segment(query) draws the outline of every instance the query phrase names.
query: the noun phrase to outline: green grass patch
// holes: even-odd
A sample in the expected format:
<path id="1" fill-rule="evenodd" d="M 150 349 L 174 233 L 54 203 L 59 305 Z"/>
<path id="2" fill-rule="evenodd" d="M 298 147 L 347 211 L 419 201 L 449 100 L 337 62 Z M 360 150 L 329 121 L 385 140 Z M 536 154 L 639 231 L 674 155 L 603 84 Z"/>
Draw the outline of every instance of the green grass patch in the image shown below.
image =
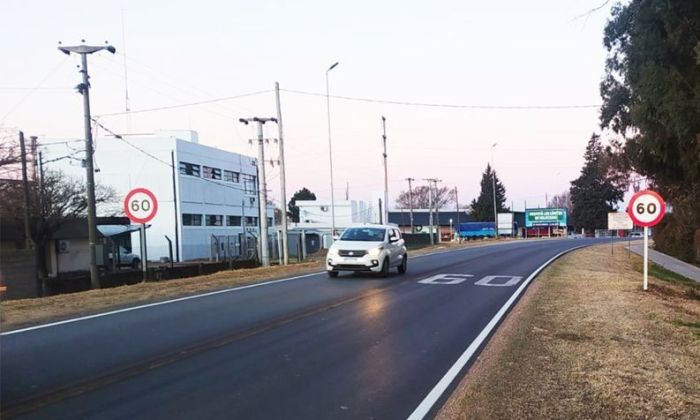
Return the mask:
<path id="1" fill-rule="evenodd" d="M 687 321 L 677 320 L 673 322 L 676 325 L 690 328 L 693 333 L 696 337 L 696 338 L 700 338 L 700 322 L 689 322 Z"/>

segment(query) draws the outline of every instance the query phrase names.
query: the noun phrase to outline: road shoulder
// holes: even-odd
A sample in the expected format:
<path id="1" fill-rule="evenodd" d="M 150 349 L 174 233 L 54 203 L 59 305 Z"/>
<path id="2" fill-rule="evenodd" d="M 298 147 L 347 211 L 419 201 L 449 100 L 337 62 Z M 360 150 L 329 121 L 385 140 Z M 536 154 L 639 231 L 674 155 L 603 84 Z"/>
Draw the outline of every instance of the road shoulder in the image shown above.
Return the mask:
<path id="1" fill-rule="evenodd" d="M 616 246 L 614 256 L 610 256 L 610 246 L 602 245 L 575 251 L 563 257 L 543 271 L 502 324 L 438 414 L 439 419 L 494 418 L 554 418 L 668 417 L 689 418 L 700 411 L 700 364 L 700 293 L 696 285 L 681 281 L 658 270 L 652 270 L 649 293 L 641 291 L 641 262 L 637 255 L 628 256 L 622 245 Z"/>

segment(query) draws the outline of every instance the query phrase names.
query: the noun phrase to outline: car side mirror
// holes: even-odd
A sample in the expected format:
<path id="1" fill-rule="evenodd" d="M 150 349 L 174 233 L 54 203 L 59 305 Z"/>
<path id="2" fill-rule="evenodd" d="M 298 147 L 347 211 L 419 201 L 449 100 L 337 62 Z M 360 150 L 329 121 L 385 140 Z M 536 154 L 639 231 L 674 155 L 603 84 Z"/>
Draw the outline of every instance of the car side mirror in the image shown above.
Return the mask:
<path id="1" fill-rule="evenodd" d="M 340 236 L 339 235 L 335 235 L 332 237 L 334 241 L 335 241 L 339 240 Z"/>
<path id="2" fill-rule="evenodd" d="M 398 241 L 399 239 L 399 238 L 395 236 L 391 236 L 390 238 L 389 236 L 389 242 L 392 242 L 393 243 Z"/>

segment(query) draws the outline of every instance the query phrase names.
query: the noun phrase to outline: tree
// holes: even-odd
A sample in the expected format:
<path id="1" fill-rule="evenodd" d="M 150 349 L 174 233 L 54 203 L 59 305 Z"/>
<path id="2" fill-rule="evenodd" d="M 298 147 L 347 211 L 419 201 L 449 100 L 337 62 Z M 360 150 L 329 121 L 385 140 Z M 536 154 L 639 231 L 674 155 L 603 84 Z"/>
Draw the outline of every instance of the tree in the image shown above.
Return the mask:
<path id="1" fill-rule="evenodd" d="M 496 194 L 496 204 L 497 212 L 502 212 L 510 210 L 505 206 L 506 198 L 506 192 L 505 188 L 499 179 L 495 170 L 492 170 L 490 164 L 487 164 L 486 171 L 482 174 L 481 189 L 479 196 L 471 201 L 471 214 L 475 221 L 494 221 L 493 184 L 495 178 Z"/>
<path id="2" fill-rule="evenodd" d="M 624 169 L 642 174 L 673 205 L 673 214 L 666 218 L 655 228 L 655 243 L 658 248 L 684 259 L 700 261 L 700 142 L 700 29 L 700 3 L 696 0 L 632 0 L 615 6 L 604 33 L 604 44 L 608 51 L 605 77 L 601 85 L 603 104 L 601 111 L 601 126 L 612 129 L 622 137 L 621 146 L 616 150 Z"/>
<path id="3" fill-rule="evenodd" d="M 295 205 L 297 200 L 316 200 L 316 195 L 305 187 L 295 192 L 288 204 L 288 210 L 287 214 L 291 219 L 291 221 L 297 223 L 300 221 L 299 214 L 299 208 Z"/>
<path id="4" fill-rule="evenodd" d="M 48 274 L 46 263 L 47 247 L 56 231 L 68 220 L 86 216 L 87 198 L 85 183 L 80 180 L 71 178 L 59 171 L 46 171 L 41 180 L 34 180 L 29 183 L 30 191 L 30 235 L 36 253 L 37 273 L 40 278 L 46 278 Z M 0 219 L 11 220 L 19 225 L 23 225 L 23 213 L 17 210 L 24 208 L 24 191 L 22 183 L 15 180 L 3 180 L 0 190 L 0 199 L 3 204 L 0 208 Z M 96 204 L 102 205 L 103 209 L 112 210 L 111 205 L 115 203 L 116 197 L 114 190 L 108 187 L 96 185 Z"/>
<path id="5" fill-rule="evenodd" d="M 567 210 L 567 212 L 570 212 L 572 208 L 570 191 L 565 191 L 552 197 L 550 201 L 547 203 L 547 207 L 554 208 L 562 208 Z"/>
<path id="6" fill-rule="evenodd" d="M 623 199 L 626 188 L 625 183 L 618 183 L 619 179 L 615 174 L 609 174 L 610 170 L 609 161 L 606 157 L 606 152 L 600 142 L 599 136 L 594 134 L 590 138 L 584 155 L 585 161 L 579 177 L 571 183 L 570 194 L 571 206 L 571 219 L 576 230 L 583 228 L 589 231 L 607 228 L 607 214 L 615 210 L 617 203 Z"/>
<path id="7" fill-rule="evenodd" d="M 413 204 L 412 209 L 428 209 L 430 200 L 428 186 L 419 186 L 412 189 L 412 195 L 407 191 L 402 191 L 396 200 L 397 207 L 401 209 L 407 209 L 411 208 L 410 196 L 412 196 Z M 443 187 L 434 188 L 432 192 L 433 194 L 432 198 L 435 208 L 440 209 L 444 207 L 447 204 L 454 201 L 454 190 L 445 186 Z"/>

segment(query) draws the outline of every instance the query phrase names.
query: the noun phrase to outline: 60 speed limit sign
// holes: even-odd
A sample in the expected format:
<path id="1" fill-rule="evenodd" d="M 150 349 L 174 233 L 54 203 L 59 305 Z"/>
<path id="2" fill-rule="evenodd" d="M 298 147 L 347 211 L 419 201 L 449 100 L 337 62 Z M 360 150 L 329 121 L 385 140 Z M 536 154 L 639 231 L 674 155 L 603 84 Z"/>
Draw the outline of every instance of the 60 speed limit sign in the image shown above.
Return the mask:
<path id="1" fill-rule="evenodd" d="M 635 224 L 644 227 L 651 227 L 659 223 L 665 214 L 666 208 L 665 202 L 659 194 L 650 190 L 645 190 L 637 193 L 631 199 L 628 209 L 628 213 Z"/>
<path id="2" fill-rule="evenodd" d="M 127 194 L 124 200 L 124 210 L 128 218 L 134 223 L 145 224 L 154 218 L 157 212 L 158 206 L 158 202 L 155 196 L 150 190 L 143 188 L 135 188 Z"/>

